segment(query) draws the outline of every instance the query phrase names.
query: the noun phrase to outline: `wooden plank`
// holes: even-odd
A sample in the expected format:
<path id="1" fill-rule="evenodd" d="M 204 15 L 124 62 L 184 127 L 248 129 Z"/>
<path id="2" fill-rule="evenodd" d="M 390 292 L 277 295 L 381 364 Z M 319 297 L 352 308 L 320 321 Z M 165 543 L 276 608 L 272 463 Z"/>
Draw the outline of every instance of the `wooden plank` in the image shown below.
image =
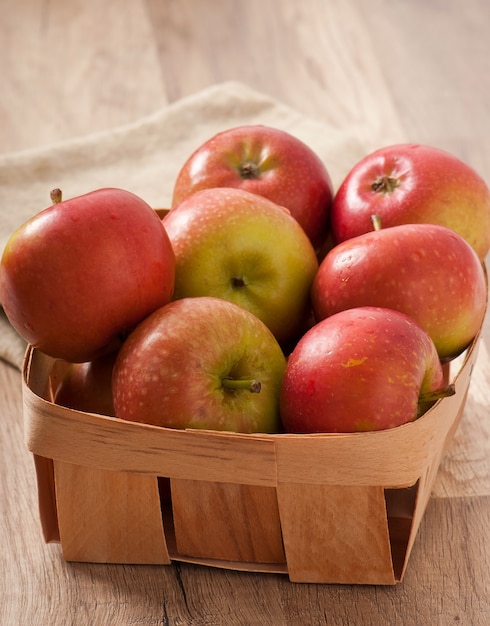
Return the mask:
<path id="1" fill-rule="evenodd" d="M 56 504 L 56 494 L 54 476 L 54 464 L 53 460 L 37 455 L 33 455 L 37 481 L 39 514 L 44 539 L 47 543 L 60 541 L 58 522 L 58 516 Z"/>
<path id="2" fill-rule="evenodd" d="M 276 492 L 275 488 L 243 485 L 183 480 L 171 480 L 173 512 L 177 551 L 184 556 L 199 557 L 209 562 L 213 559 L 254 563 L 285 563 L 285 558 L 282 544 L 281 529 Z"/>
<path id="3" fill-rule="evenodd" d="M 64 558 L 68 561 L 84 561 L 101 563 L 168 564 L 170 560 L 165 542 L 157 480 L 152 477 L 100 470 L 54 461 L 54 469 L 59 528 Z"/>
<path id="4" fill-rule="evenodd" d="M 395 580 L 392 563 L 384 491 L 381 487 L 354 487 L 325 485 L 279 484 L 278 497 L 289 577 L 294 582 L 371 584 L 394 584 Z"/>
<path id="5" fill-rule="evenodd" d="M 318 1 L 313 3 L 283 2 L 279 11 L 276 0 L 250 0 L 245 4 L 238 2 L 214 2 L 214 11 L 201 11 L 199 20 L 193 19 L 195 4 L 193 0 L 181 0 L 177 3 L 148 0 L 150 17 L 161 35 L 157 39 L 158 52 L 172 101 L 214 83 L 238 78 L 261 92 L 272 95 L 314 119 L 323 119 L 338 128 L 348 129 L 359 138 L 367 151 L 382 142 L 387 144 L 401 141 L 405 134 L 392 95 L 386 87 L 386 77 L 381 73 L 374 51 L 372 39 L 358 10 L 357 2 L 329 3 Z M 213 50 L 222 49 L 226 42 L 227 63 L 203 63 L 203 56 L 212 57 Z M 338 24 L 348 24 L 356 45 L 348 45 Z M 169 48 L 180 58 L 193 59 L 192 63 L 175 64 L 175 58 L 169 54 Z M 284 80 L 284 72 L 300 80 L 303 88 L 299 89 L 294 80 Z M 231 35 L 230 24 L 240 25 L 238 35 Z M 244 52 L 253 40 L 254 54 L 244 56 Z"/>
<path id="6" fill-rule="evenodd" d="M 159 62 L 145 3 L 140 0 L 124 5 L 123 11 L 119 0 L 107 0 L 102 4 L 93 1 L 77 4 L 53 0 L 48 9 L 41 0 L 20 1 L 11 9 L 2 11 L 0 26 L 0 67 L 4 83 L 1 108 L 2 116 L 1 151 L 29 149 L 105 130 L 130 122 L 150 113 L 166 101 L 164 84 L 159 72 Z M 144 89 L 134 88 L 135 79 Z"/>

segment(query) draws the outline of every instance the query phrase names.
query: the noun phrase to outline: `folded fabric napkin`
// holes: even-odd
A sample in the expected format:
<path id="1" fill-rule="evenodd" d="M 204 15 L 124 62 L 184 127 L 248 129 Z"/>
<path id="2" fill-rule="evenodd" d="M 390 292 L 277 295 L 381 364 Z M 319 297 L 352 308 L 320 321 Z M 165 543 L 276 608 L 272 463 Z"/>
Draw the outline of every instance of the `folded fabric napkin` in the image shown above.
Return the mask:
<path id="1" fill-rule="evenodd" d="M 108 131 L 33 150 L 0 155 L 0 256 L 10 234 L 27 219 L 51 204 L 49 192 L 54 188 L 61 188 L 65 199 L 103 187 L 120 187 L 136 193 L 155 208 L 169 206 L 174 182 L 180 168 L 192 151 L 217 132 L 243 124 L 262 124 L 276 127 L 289 132 L 305 142 L 319 155 L 327 167 L 336 188 L 352 165 L 366 153 L 355 134 L 344 128 L 336 128 L 309 118 L 270 97 L 255 91 L 243 84 L 231 81 L 213 86 L 165 107 L 133 123 Z M 25 343 L 12 328 L 1 309 L 0 320 L 0 358 L 20 369 L 25 349 Z"/>

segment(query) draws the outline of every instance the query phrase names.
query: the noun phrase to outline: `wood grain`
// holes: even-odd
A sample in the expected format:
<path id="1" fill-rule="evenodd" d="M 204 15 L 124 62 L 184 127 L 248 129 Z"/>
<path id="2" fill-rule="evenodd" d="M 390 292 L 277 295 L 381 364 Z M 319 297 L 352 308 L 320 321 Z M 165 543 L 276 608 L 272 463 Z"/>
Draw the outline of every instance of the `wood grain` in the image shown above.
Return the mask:
<path id="1" fill-rule="evenodd" d="M 68 561 L 84 561 L 100 563 L 168 564 L 170 560 L 164 535 L 157 478 L 133 474 L 103 470 L 54 461 L 54 475 L 59 527 L 63 557 Z"/>
<path id="2" fill-rule="evenodd" d="M 403 139 L 403 128 L 373 49 L 373 42 L 355 2 L 340 3 L 315 0 L 299 3 L 276 0 L 250 0 L 246 3 L 211 0 L 198 19 L 193 19 L 196 4 L 191 0 L 165 3 L 149 0 L 147 4 L 152 21 L 160 33 L 157 43 L 162 70 L 166 78 L 169 99 L 174 100 L 211 83 L 237 78 L 263 92 L 278 98 L 305 113 L 339 126 L 352 128 L 369 148 Z M 216 62 L 212 64 L 206 61 L 215 54 Z M 226 60 L 218 51 L 226 48 Z M 175 64 L 175 55 L 181 61 Z"/>
<path id="3" fill-rule="evenodd" d="M 373 35 L 371 39 L 378 66 L 383 75 L 388 92 L 393 95 L 393 104 L 403 121 L 406 138 L 412 141 L 435 145 L 454 153 L 474 167 L 488 181 L 490 174 L 490 157 L 487 147 L 490 141 L 490 126 L 488 122 L 490 61 L 487 33 L 490 20 L 490 6 L 479 0 L 469 0 L 463 5 L 457 0 L 423 2 L 419 0 L 413 3 L 399 1 L 373 0 L 368 3 L 356 2 L 368 29 Z"/>
<path id="4" fill-rule="evenodd" d="M 384 490 L 380 487 L 369 487 L 302 484 L 289 484 L 279 486 L 278 493 L 284 544 L 290 578 L 294 582 L 325 582 L 386 585 L 395 583 L 385 506 Z M 364 523 L 366 519 L 370 520 L 369 524 Z"/>
<path id="5" fill-rule="evenodd" d="M 281 563 L 285 562 L 276 492 L 272 487 L 255 486 L 225 483 L 215 483 L 198 480 L 171 480 L 173 516 L 175 529 L 177 553 L 185 556 L 254 563 Z"/>
<path id="6" fill-rule="evenodd" d="M 293 106 L 312 117 L 356 130 L 367 147 L 405 139 L 435 144 L 457 153 L 490 180 L 490 65 L 490 4 L 485 0 L 370 1 L 296 0 L 210 0 L 203 4 L 188 0 L 146 0 L 98 2 L 23 0 L 13 3 L 0 0 L 0 65 L 3 85 L 0 97 L 0 152 L 24 150 L 109 128 L 135 119 L 212 83 L 229 78 L 242 81 Z M 293 584 L 282 574 L 250 574 L 181 563 L 170 566 L 125 566 L 66 563 L 57 544 L 44 544 L 38 517 L 33 458 L 24 447 L 20 374 L 13 368 L 0 364 L 0 527 L 4 541 L 0 557 L 0 623 L 9 626 L 37 623 L 49 626 L 157 624 L 266 625 L 382 624 L 483 626 L 490 623 L 490 599 L 488 588 L 490 565 L 490 428 L 488 419 L 490 378 L 490 330 L 488 317 L 463 420 L 442 464 L 412 552 L 403 584 L 395 587 Z"/>
<path id="7" fill-rule="evenodd" d="M 3 86 L 0 104 L 0 118 L 3 122 L 0 150 L 5 152 L 41 146 L 115 127 L 154 111 L 166 102 L 163 79 L 159 71 L 157 48 L 144 2 L 138 1 L 122 5 L 121 0 L 108 0 L 102 4 L 97 2 L 63 2 L 59 0 L 47 3 L 42 0 L 21 0 L 11 7 L 2 0 L 1 46 Z"/>

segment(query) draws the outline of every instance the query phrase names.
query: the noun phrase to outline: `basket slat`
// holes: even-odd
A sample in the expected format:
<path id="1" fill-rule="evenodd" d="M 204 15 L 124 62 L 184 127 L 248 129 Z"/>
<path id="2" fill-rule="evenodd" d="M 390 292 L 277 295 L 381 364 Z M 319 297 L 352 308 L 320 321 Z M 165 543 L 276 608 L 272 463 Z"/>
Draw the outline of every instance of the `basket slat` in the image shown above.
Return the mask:
<path id="1" fill-rule="evenodd" d="M 371 584 L 395 584 L 393 569 L 384 495 L 382 487 L 373 487 L 291 484 L 281 484 L 278 488 L 278 497 L 289 576 L 292 581 L 301 582 Z"/>
<path id="2" fill-rule="evenodd" d="M 156 478 L 120 472 L 114 472 L 54 461 L 54 469 L 59 528 L 64 559 L 68 561 L 79 561 L 109 563 L 156 564 L 169 564 L 170 560 L 165 540 Z"/>
<path id="3" fill-rule="evenodd" d="M 234 561 L 264 563 L 286 563 L 282 544 L 281 527 L 275 488 L 200 481 L 172 480 L 172 504 L 177 548 L 178 553 L 186 556 Z"/>
<path id="4" fill-rule="evenodd" d="M 34 459 L 38 489 L 38 504 L 43 536 L 46 543 L 60 541 L 56 497 L 54 479 L 54 464 L 52 459 L 33 454 Z"/>

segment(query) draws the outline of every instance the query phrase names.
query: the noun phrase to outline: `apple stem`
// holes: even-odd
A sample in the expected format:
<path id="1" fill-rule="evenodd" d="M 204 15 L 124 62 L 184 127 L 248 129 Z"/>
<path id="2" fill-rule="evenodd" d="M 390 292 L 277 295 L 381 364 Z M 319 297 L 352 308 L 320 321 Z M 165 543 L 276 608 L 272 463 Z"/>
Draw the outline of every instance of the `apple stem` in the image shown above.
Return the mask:
<path id="1" fill-rule="evenodd" d="M 392 193 L 400 184 L 399 179 L 395 176 L 383 175 L 378 178 L 372 183 L 371 188 L 373 192 L 378 193 Z"/>
<path id="2" fill-rule="evenodd" d="M 259 177 L 260 170 L 255 162 L 248 161 L 239 166 L 239 174 L 242 179 L 255 179 Z"/>
<path id="3" fill-rule="evenodd" d="M 380 215 L 374 214 L 370 216 L 370 220 L 373 227 L 375 231 L 378 231 L 382 229 L 382 219 Z"/>
<path id="4" fill-rule="evenodd" d="M 62 200 L 62 193 L 61 189 L 57 188 L 53 189 L 50 193 L 50 197 L 53 204 L 57 204 L 61 202 Z"/>
<path id="5" fill-rule="evenodd" d="M 454 395 L 456 393 L 454 384 L 450 384 L 446 386 L 439 389 L 427 392 L 420 395 L 418 401 L 419 405 L 423 403 L 431 402 Z"/>
<path id="6" fill-rule="evenodd" d="M 222 380 L 223 388 L 231 390 L 247 390 L 253 393 L 259 393 L 261 390 L 261 384 L 259 381 L 252 379 L 239 379 L 225 378 Z"/>

